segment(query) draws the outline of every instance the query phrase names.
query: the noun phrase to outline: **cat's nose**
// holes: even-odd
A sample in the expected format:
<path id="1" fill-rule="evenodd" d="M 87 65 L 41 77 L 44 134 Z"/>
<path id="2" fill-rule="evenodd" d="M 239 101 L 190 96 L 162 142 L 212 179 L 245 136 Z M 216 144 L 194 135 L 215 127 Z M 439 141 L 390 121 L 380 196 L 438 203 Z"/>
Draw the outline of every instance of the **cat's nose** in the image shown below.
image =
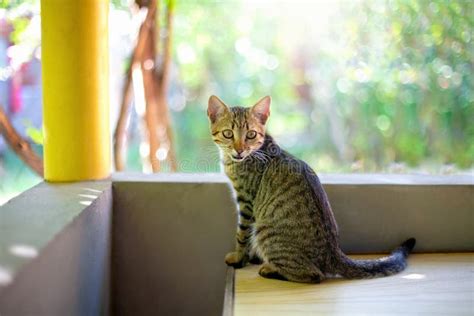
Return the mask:
<path id="1" fill-rule="evenodd" d="M 244 149 L 236 149 L 237 154 L 240 155 L 242 154 L 243 150 Z"/>

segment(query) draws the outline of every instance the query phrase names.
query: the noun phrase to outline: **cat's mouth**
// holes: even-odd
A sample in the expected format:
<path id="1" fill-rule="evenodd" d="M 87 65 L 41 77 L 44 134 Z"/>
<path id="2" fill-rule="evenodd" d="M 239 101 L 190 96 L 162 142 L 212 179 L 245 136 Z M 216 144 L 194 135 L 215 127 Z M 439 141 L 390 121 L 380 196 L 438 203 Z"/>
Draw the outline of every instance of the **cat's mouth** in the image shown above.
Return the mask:
<path id="1" fill-rule="evenodd" d="M 239 154 L 237 155 L 233 155 L 231 154 L 230 156 L 232 161 L 233 160 L 235 162 L 240 162 L 244 160 L 247 156 L 243 156 Z"/>

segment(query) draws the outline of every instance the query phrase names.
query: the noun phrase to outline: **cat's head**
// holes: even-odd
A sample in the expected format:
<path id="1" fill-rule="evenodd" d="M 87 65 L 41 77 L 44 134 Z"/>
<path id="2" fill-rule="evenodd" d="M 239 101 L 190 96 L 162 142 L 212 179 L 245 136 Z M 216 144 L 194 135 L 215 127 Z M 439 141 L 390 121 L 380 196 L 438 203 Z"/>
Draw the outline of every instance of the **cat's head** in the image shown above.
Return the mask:
<path id="1" fill-rule="evenodd" d="M 214 142 L 220 147 L 224 154 L 229 156 L 234 161 L 242 161 L 251 154 L 256 151 L 263 145 L 265 137 L 265 125 L 270 114 L 270 108 L 271 98 L 267 96 L 263 98 L 251 107 L 242 107 L 238 106 L 232 107 L 227 106 L 222 100 L 215 96 L 210 96 L 208 104 L 208 116 L 210 120 L 211 132 Z"/>

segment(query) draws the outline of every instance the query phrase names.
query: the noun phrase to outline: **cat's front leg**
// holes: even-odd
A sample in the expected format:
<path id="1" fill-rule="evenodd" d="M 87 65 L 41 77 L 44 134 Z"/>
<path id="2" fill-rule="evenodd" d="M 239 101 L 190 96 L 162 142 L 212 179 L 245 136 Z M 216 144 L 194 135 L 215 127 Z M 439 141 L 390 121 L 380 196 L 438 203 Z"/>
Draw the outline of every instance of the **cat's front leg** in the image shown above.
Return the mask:
<path id="1" fill-rule="evenodd" d="M 226 264 L 235 268 L 240 268 L 244 266 L 249 260 L 250 241 L 252 224 L 254 223 L 254 219 L 252 205 L 250 200 L 241 195 L 237 195 L 237 200 L 239 207 L 238 220 L 238 224 L 236 236 L 236 251 L 226 254 L 225 260 Z"/>

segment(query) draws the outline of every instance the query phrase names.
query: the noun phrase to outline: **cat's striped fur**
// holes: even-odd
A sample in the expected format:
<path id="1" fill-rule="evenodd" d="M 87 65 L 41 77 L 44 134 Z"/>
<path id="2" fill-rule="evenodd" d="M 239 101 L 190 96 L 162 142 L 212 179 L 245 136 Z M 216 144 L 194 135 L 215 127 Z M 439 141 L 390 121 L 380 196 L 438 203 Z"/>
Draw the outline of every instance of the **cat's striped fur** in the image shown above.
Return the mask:
<path id="1" fill-rule="evenodd" d="M 241 267 L 253 259 L 261 259 L 263 263 L 259 272 L 261 276 L 299 282 L 318 283 L 330 275 L 340 275 L 347 278 L 366 278 L 391 275 L 404 269 L 406 265 L 406 258 L 415 245 L 415 239 L 408 239 L 388 257 L 375 260 L 353 260 L 346 256 L 339 247 L 338 229 L 327 196 L 315 172 L 304 162 L 283 151 L 265 131 L 265 124 L 269 114 L 270 98 L 266 97 L 250 108 L 238 107 L 228 107 L 214 95 L 209 101 L 208 115 L 210 119 L 213 138 L 221 150 L 224 169 L 235 190 L 239 211 L 239 217 L 236 240 L 236 250 L 226 256 L 226 263 L 237 268 Z"/>

